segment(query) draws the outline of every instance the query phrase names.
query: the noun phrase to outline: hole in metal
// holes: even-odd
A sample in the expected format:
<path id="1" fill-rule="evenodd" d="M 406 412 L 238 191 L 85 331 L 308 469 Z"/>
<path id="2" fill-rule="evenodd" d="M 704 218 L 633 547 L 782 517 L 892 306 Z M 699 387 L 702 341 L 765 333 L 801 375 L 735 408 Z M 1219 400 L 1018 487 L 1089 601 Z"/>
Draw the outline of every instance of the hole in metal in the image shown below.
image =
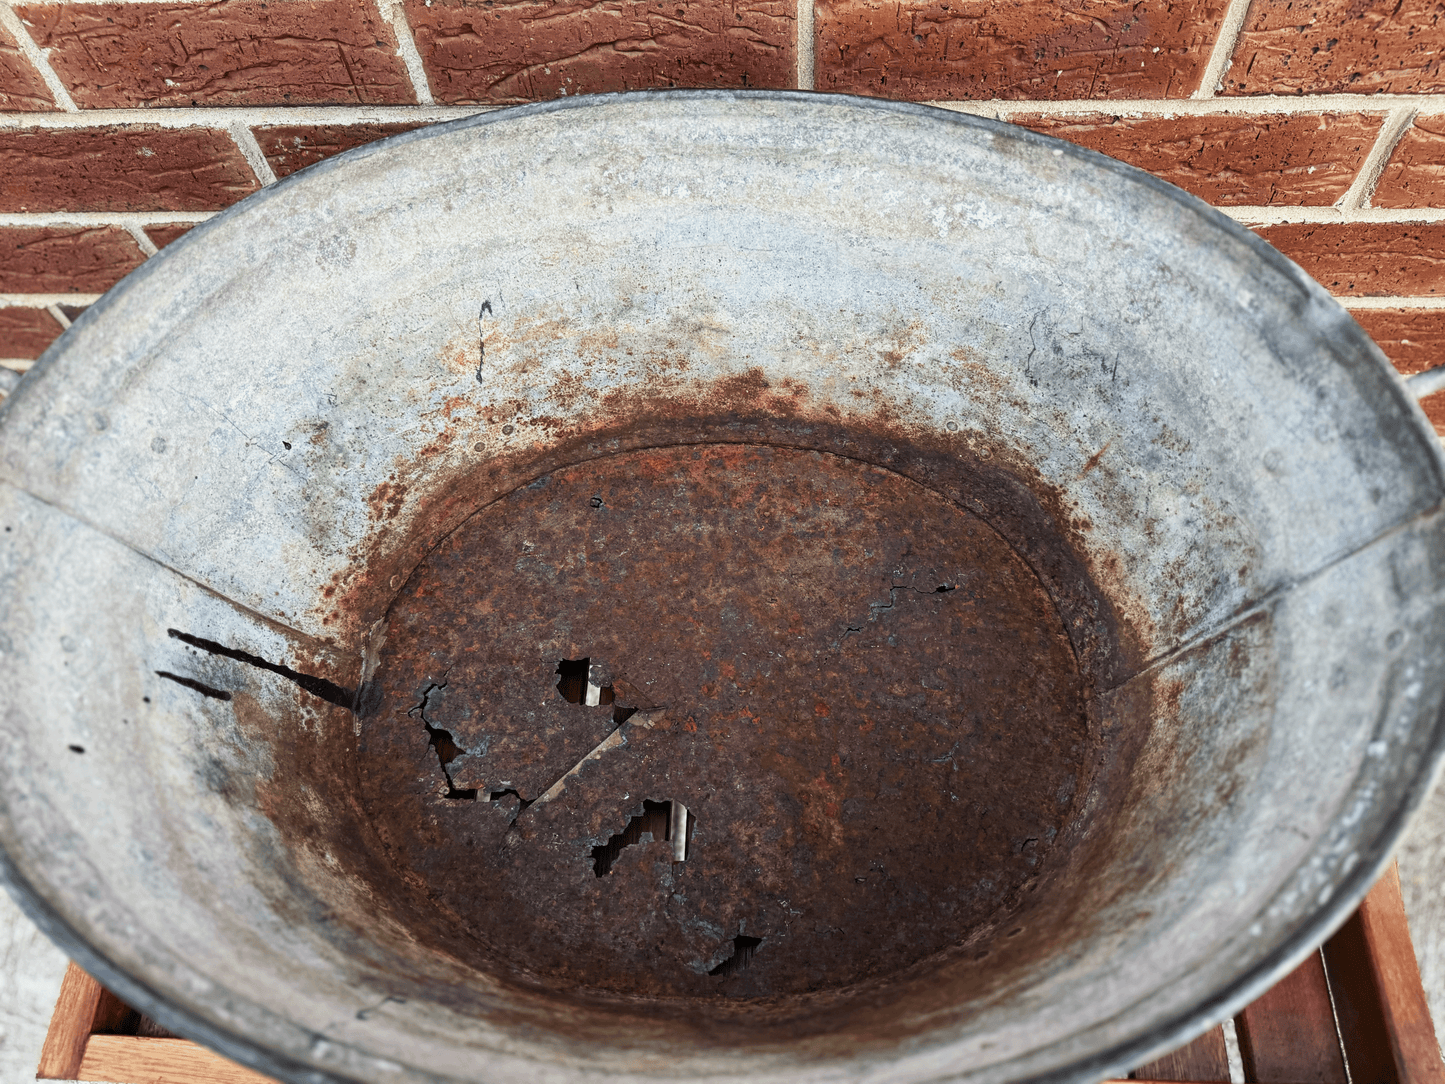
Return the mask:
<path id="1" fill-rule="evenodd" d="M 598 878 L 608 874 L 624 848 L 644 842 L 668 841 L 673 843 L 673 861 L 684 861 L 687 856 L 688 841 L 695 822 L 683 804 L 670 801 L 660 802 L 645 800 L 642 812 L 632 817 L 622 832 L 615 834 L 605 843 L 592 848 L 593 871 Z"/>
<path id="2" fill-rule="evenodd" d="M 763 939 L 739 934 L 733 939 L 734 951 L 729 957 L 710 970 L 709 975 L 717 977 L 725 977 L 747 968 Z"/>
<path id="3" fill-rule="evenodd" d="M 590 657 L 577 660 L 559 660 L 555 673 L 559 678 L 556 688 L 559 694 L 569 703 L 587 706 L 609 705 L 615 702 L 616 694 L 611 684 L 599 685 L 592 681 L 593 670 L 603 668 L 592 666 Z"/>
<path id="4" fill-rule="evenodd" d="M 578 660 L 559 660 L 555 673 L 560 678 L 556 686 L 558 693 L 570 704 L 583 704 L 587 689 L 590 664 L 589 657 Z"/>
<path id="5" fill-rule="evenodd" d="M 455 787 L 447 765 L 465 752 L 455 741 L 450 731 L 433 725 L 426 717 L 426 710 L 433 693 L 446 687 L 446 681 L 429 685 L 423 692 L 421 701 L 407 713 L 420 717 L 428 735 L 429 743 L 436 751 L 447 786 L 444 797 L 453 800 L 475 801 L 478 793 L 476 788 L 459 789 Z"/>

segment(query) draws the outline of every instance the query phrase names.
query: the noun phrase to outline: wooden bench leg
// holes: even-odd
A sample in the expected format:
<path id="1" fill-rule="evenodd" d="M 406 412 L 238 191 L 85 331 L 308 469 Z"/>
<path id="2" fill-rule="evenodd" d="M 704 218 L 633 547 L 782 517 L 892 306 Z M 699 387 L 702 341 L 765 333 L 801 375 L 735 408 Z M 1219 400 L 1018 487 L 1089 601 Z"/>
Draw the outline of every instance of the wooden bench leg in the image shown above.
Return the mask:
<path id="1" fill-rule="evenodd" d="M 1445 1084 L 1445 1071 L 1408 930 L 1396 864 L 1392 864 L 1357 911 L 1324 947 L 1324 956 L 1353 1084 Z"/>

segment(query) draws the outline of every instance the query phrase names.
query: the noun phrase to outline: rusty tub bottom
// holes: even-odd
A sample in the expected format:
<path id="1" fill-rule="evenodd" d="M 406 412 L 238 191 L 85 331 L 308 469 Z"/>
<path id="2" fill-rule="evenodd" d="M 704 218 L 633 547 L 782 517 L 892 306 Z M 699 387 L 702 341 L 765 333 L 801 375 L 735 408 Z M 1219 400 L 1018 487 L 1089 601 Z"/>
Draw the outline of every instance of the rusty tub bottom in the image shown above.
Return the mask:
<path id="1" fill-rule="evenodd" d="M 826 451 L 761 443 L 689 443 L 617 452 L 549 471 L 482 508 L 424 558 L 393 603 L 357 749 L 360 799 L 384 862 L 432 907 L 450 954 L 543 991 L 720 1003 L 732 999 L 782 999 L 887 977 L 944 952 L 988 955 L 981 941 L 1019 933 L 1009 921 L 1066 850 L 1061 839 L 1097 753 L 1085 713 L 1088 679 L 1050 591 L 1009 541 L 963 504 L 892 469 Z"/>

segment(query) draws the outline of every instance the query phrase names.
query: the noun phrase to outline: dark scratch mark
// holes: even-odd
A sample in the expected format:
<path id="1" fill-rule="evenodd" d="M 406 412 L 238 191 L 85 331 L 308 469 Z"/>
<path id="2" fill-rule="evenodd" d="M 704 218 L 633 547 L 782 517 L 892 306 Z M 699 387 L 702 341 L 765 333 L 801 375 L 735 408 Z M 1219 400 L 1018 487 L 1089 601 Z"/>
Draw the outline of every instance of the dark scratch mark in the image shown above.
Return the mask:
<path id="1" fill-rule="evenodd" d="M 170 637 L 212 654 L 232 659 L 276 674 L 286 678 L 313 695 L 335 705 L 351 710 L 355 708 L 356 693 L 328 680 L 311 675 L 303 674 L 283 665 L 277 664 L 240 650 L 227 647 L 217 642 L 188 634 L 173 628 L 167 630 Z"/>
<path id="2" fill-rule="evenodd" d="M 224 701 L 228 701 L 232 698 L 230 693 L 225 691 L 214 688 L 194 679 L 182 676 L 167 671 L 155 670 L 156 675 L 198 692 L 206 697 Z"/>

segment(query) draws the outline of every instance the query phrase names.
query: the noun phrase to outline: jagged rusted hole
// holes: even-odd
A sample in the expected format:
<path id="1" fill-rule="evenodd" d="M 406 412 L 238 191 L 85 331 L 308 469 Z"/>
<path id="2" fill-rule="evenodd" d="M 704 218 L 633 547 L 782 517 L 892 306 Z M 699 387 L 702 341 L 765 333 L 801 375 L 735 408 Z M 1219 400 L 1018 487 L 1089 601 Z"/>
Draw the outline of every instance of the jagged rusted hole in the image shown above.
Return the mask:
<path id="1" fill-rule="evenodd" d="M 644 835 L 649 835 L 651 842 L 671 840 L 669 828 L 672 811 L 672 801 L 657 802 L 648 800 L 643 803 L 643 813 L 633 816 L 622 832 L 611 836 L 606 843 L 592 848 L 593 871 L 598 878 L 607 875 L 623 849 L 641 842 Z"/>
<path id="2" fill-rule="evenodd" d="M 409 711 L 409 715 L 419 716 L 428 734 L 429 744 L 435 749 L 447 786 L 444 798 L 455 800 L 475 801 L 478 793 L 476 788 L 457 789 L 454 785 L 447 766 L 465 751 L 455 741 L 450 731 L 431 724 L 426 716 L 426 709 L 432 693 L 446 687 L 446 681 L 431 684 L 422 694 L 421 702 Z"/>
<path id="3" fill-rule="evenodd" d="M 577 660 L 559 660 L 555 673 L 560 677 L 556 687 L 560 695 L 569 703 L 586 706 L 612 705 L 617 697 L 611 684 L 599 686 L 592 684 L 592 670 L 590 657 Z"/>
<path id="4" fill-rule="evenodd" d="M 523 798 L 518 791 L 512 788 L 488 791 L 487 798 L 488 802 L 499 802 L 511 796 L 519 801 L 518 814 L 529 807 L 534 800 Z"/>
<path id="5" fill-rule="evenodd" d="M 734 950 L 731 955 L 709 971 L 709 976 L 724 977 L 747 968 L 763 939 L 739 934 L 733 940 Z"/>
<path id="6" fill-rule="evenodd" d="M 475 801 L 478 794 L 477 788 L 458 789 L 453 784 L 447 766 L 464 751 L 455 742 L 451 733 L 445 729 L 434 727 L 423 719 L 429 738 L 429 742 L 437 752 L 447 783 L 447 790 L 444 795 L 446 799 Z"/>
<path id="7" fill-rule="evenodd" d="M 430 743 L 436 750 L 443 766 L 448 765 L 464 752 L 456 743 L 451 733 L 445 729 L 436 727 L 423 721 L 430 737 Z"/>
<path id="8" fill-rule="evenodd" d="M 590 657 L 577 660 L 559 660 L 555 673 L 560 677 L 556 687 L 563 699 L 572 704 L 583 704 L 587 688 L 590 665 Z"/>

